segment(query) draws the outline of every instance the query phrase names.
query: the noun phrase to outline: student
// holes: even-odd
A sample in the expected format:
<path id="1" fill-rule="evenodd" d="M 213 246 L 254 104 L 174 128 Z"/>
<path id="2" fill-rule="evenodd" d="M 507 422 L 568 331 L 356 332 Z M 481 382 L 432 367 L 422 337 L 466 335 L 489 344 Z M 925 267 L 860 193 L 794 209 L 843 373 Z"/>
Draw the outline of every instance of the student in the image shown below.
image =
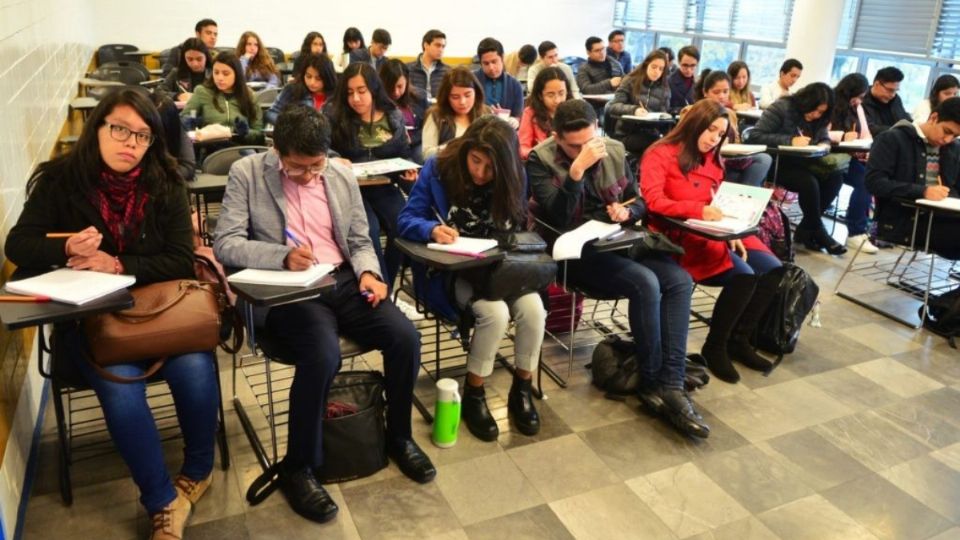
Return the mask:
<path id="1" fill-rule="evenodd" d="M 392 44 L 392 39 L 388 31 L 378 28 L 373 31 L 370 47 L 366 48 L 362 47 L 354 49 L 349 53 L 349 58 L 350 62 L 368 62 L 377 72 L 387 59 L 386 54 L 389 48 Z"/>
<path id="2" fill-rule="evenodd" d="M 434 480 L 436 469 L 411 436 L 411 414 L 414 387 L 419 369 L 420 339 L 415 328 L 388 299 L 388 286 L 380 277 L 381 269 L 370 241 L 360 192 L 351 169 L 326 157 L 330 146 L 330 127 L 323 115 L 309 107 L 295 105 L 282 112 L 276 122 L 273 150 L 244 157 L 232 166 L 223 201 L 214 246 L 216 256 L 225 266 L 277 270 L 303 270 L 316 262 L 338 265 L 333 274 L 337 285 L 314 298 L 267 308 L 254 308 L 254 317 L 282 348 L 281 356 L 296 367 L 290 388 L 287 451 L 279 466 L 279 486 L 294 511 L 311 520 L 325 523 L 335 517 L 339 509 L 312 471 L 324 463 L 322 444 L 324 415 L 331 383 L 341 364 L 340 335 L 382 352 L 387 406 L 386 420 L 387 452 L 403 474 L 421 484 Z M 298 247 L 284 236 L 286 228 L 304 243 Z"/>
<path id="3" fill-rule="evenodd" d="M 223 52 L 214 60 L 211 77 L 198 87 L 181 112 L 181 119 L 195 117 L 199 119 L 200 128 L 212 124 L 220 124 L 231 128 L 234 132 L 233 142 L 245 144 L 263 144 L 263 119 L 259 106 L 256 102 L 252 92 L 246 85 L 239 58 L 231 52 Z"/>
<path id="4" fill-rule="evenodd" d="M 581 99 L 581 93 L 571 67 L 565 63 L 561 61 L 557 47 L 552 41 L 544 41 L 539 44 L 538 49 L 539 59 L 528 69 L 527 78 L 527 89 L 531 90 L 534 82 L 539 71 L 548 67 L 555 67 L 562 70 L 569 81 L 572 90 L 574 99 Z"/>
<path id="5" fill-rule="evenodd" d="M 169 72 L 160 87 L 166 92 L 176 97 L 176 101 L 183 103 L 188 102 L 194 90 L 200 86 L 209 78 L 212 61 L 208 48 L 202 41 L 196 38 L 190 38 L 178 47 L 180 58 L 176 68 Z"/>
<path id="6" fill-rule="evenodd" d="M 345 30 L 343 37 L 343 49 L 342 53 L 339 57 L 337 63 L 338 71 L 343 71 L 351 62 L 351 53 L 356 50 L 366 48 L 365 42 L 362 33 L 356 27 L 350 27 Z"/>
<path id="7" fill-rule="evenodd" d="M 235 52 L 240 59 L 246 82 L 267 82 L 267 88 L 278 87 L 280 74 L 271 56 L 259 37 L 254 31 L 247 31 L 242 34 Z"/>
<path id="8" fill-rule="evenodd" d="M 765 111 L 756 125 L 748 134 L 746 142 L 754 144 L 801 146 L 830 144 L 828 127 L 834 105 L 834 92 L 826 83 L 813 83 L 801 89 L 795 94 L 779 99 Z M 795 242 L 804 244 L 808 249 L 818 251 L 822 249 L 833 255 L 841 255 L 848 250 L 845 246 L 836 242 L 826 230 L 821 219 L 821 213 L 836 197 L 842 185 L 843 170 L 826 171 L 814 167 L 819 163 L 814 159 L 798 157 L 781 156 L 777 183 L 797 193 L 803 217 L 796 230 Z"/>
<path id="9" fill-rule="evenodd" d="M 441 61 L 446 44 L 446 35 L 439 30 L 431 29 L 426 32 L 422 39 L 422 51 L 418 56 L 416 60 L 407 64 L 410 75 L 409 83 L 423 90 L 428 96 L 437 97 L 442 82 L 450 67 Z"/>
<path id="10" fill-rule="evenodd" d="M 192 230 L 186 188 L 167 152 L 163 125 L 152 103 L 140 89 L 122 88 L 107 94 L 93 110 L 73 151 L 40 165 L 27 185 L 27 197 L 22 213 L 6 239 L 5 256 L 20 268 L 43 273 L 54 267 L 68 267 L 80 271 L 135 275 L 138 285 L 178 279 L 194 279 Z M 212 351 L 201 351 L 167 357 L 159 372 L 170 387 L 184 440 L 183 463 L 175 480 L 168 475 L 162 443 L 146 398 L 145 382 L 118 383 L 106 380 L 94 370 L 85 355 L 78 354 L 86 341 L 77 323 L 58 329 L 58 349 L 95 391 L 115 447 L 124 460 L 140 493 L 139 499 L 152 523 L 152 538 L 180 538 L 191 510 L 211 485 L 218 411 L 219 386 Z M 105 367 L 106 371 L 122 377 L 142 376 L 150 362 L 134 362 Z M 48 239 L 46 232 L 79 231 L 68 239 Z"/>
<path id="11" fill-rule="evenodd" d="M 473 123 L 461 137 L 451 143 L 437 156 L 427 161 L 400 217 L 400 236 L 416 242 L 452 243 L 460 236 L 489 238 L 495 234 L 523 230 L 527 220 L 527 189 L 523 167 L 518 157 L 518 143 L 516 133 L 509 124 L 494 116 L 486 116 Z M 495 359 L 511 320 L 515 323 L 514 340 L 516 369 L 508 395 L 507 416 L 522 434 L 532 436 L 540 431 L 540 419 L 533 402 L 531 386 L 533 373 L 537 368 L 544 333 L 546 313 L 539 293 L 532 292 L 507 300 L 490 300 L 475 298 L 471 283 L 459 277 L 454 283 L 455 301 L 462 308 L 470 308 L 476 320 L 468 354 L 466 382 L 463 393 L 462 416 L 470 432 L 482 441 L 495 441 L 499 434 L 497 423 L 489 410 L 485 399 L 484 380 L 492 374 Z M 427 302 L 448 304 L 449 300 L 444 297 Z"/>
<path id="12" fill-rule="evenodd" d="M 664 46 L 657 49 L 665 54 L 668 62 L 666 72 L 667 77 L 671 75 L 678 69 L 675 61 L 675 56 L 673 50 L 669 47 Z"/>
<path id="13" fill-rule="evenodd" d="M 286 107 L 294 103 L 301 103 L 319 110 L 329 101 L 337 86 L 337 75 L 332 62 L 327 55 L 320 54 L 307 54 L 299 57 L 296 69 L 293 75 L 294 82 L 285 86 L 269 109 L 265 112 L 265 122 L 275 124 L 278 116 Z"/>
<path id="14" fill-rule="evenodd" d="M 196 160 L 194 148 L 180 120 L 179 111 L 172 99 L 162 92 L 148 93 L 152 102 L 157 109 L 162 125 L 167 150 L 176 161 L 178 170 L 185 181 L 194 181 L 196 174 Z"/>
<path id="15" fill-rule="evenodd" d="M 383 159 L 410 157 L 410 149 L 403 116 L 389 97 L 379 78 L 370 65 L 365 63 L 355 63 L 349 65 L 340 77 L 334 98 L 323 108 L 332 128 L 331 148 L 350 162 L 365 162 Z M 400 266 L 401 254 L 395 246 L 398 216 L 406 201 L 397 185 L 391 183 L 386 185 L 365 186 L 361 191 L 374 249 L 381 262 L 382 276 L 391 289 Z M 401 185 L 416 181 L 417 170 L 410 170 L 398 175 Z M 380 246 L 380 228 L 385 230 L 388 241 L 385 251 Z M 404 191 L 409 191 L 409 185 L 402 185 Z"/>
<path id="16" fill-rule="evenodd" d="M 554 67 L 549 67 L 539 72 L 533 86 L 533 90 L 527 100 L 527 104 L 520 122 L 519 133 L 520 155 L 521 159 L 526 160 L 532 149 L 549 137 L 552 130 L 552 119 L 560 103 L 572 98 L 572 93 L 569 82 L 562 70 Z"/>
<path id="17" fill-rule="evenodd" d="M 666 112 L 670 102 L 670 91 L 664 71 L 667 63 L 667 57 L 660 51 L 656 50 L 647 55 L 639 66 L 626 77 L 615 93 L 613 100 L 608 104 L 607 113 L 617 120 L 614 138 L 622 142 L 628 151 L 639 156 L 654 141 L 660 138 L 661 134 L 657 129 L 632 126 L 618 118 L 625 115 L 644 115 L 650 112 Z"/>
<path id="18" fill-rule="evenodd" d="M 504 63 L 506 72 L 520 81 L 525 89 L 528 78 L 528 73 L 529 67 L 535 63 L 538 57 L 536 48 L 529 44 L 523 45 L 519 50 L 507 54 L 504 59 Z"/>
<path id="19" fill-rule="evenodd" d="M 418 163 L 423 163 L 422 142 L 422 132 L 428 104 L 427 97 L 424 91 L 409 84 L 409 73 L 407 65 L 398 59 L 389 59 L 379 69 L 379 75 L 385 89 L 402 114 L 407 133 L 410 138 L 411 159 Z"/>
<path id="20" fill-rule="evenodd" d="M 612 93 L 620 86 L 624 73 L 621 65 L 617 60 L 607 57 L 606 48 L 601 38 L 593 36 L 586 40 L 585 46 L 588 57 L 586 62 L 580 66 L 576 79 L 578 86 L 583 94 L 601 94 Z"/>
<path id="21" fill-rule="evenodd" d="M 745 62 L 737 60 L 731 63 L 727 69 L 727 73 L 731 80 L 732 84 L 730 95 L 730 100 L 732 107 L 735 111 L 749 110 L 758 108 L 758 103 L 751 89 L 751 74 L 748 66 Z"/>
<path id="22" fill-rule="evenodd" d="M 791 58 L 784 61 L 780 68 L 778 79 L 768 84 L 761 89 L 760 107 L 765 109 L 771 105 L 778 99 L 784 96 L 788 96 L 792 94 L 792 88 L 801 75 L 803 67 L 799 61 Z"/>
<path id="23" fill-rule="evenodd" d="M 707 239 L 674 226 L 660 217 L 715 221 L 723 218 L 722 210 L 710 204 L 725 177 L 720 150 L 730 128 L 728 111 L 714 99 L 701 99 L 686 112 L 676 128 L 646 152 L 641 163 L 642 193 L 651 214 L 651 228 L 665 232 L 685 250 L 678 259 L 680 264 L 698 284 L 723 287 L 714 307 L 708 335 L 701 351 L 712 373 L 725 382 L 736 383 L 740 377 L 731 362 L 731 357 L 752 369 L 766 372 L 773 364 L 755 353 L 750 340 L 771 301 L 775 298 L 779 283 L 757 278 L 782 264 L 756 236 L 726 242 Z M 713 71 L 719 74 L 728 77 L 723 71 Z"/>
<path id="24" fill-rule="evenodd" d="M 921 122 L 925 122 L 931 111 L 944 101 L 949 98 L 957 96 L 960 89 L 960 81 L 953 75 L 946 74 L 938 77 L 931 88 L 928 98 L 921 101 L 912 113 L 912 118 Z"/>
<path id="25" fill-rule="evenodd" d="M 629 324 L 637 347 L 638 371 L 643 384 L 637 394 L 644 406 L 666 416 L 680 432 L 697 437 L 708 437 L 709 430 L 684 389 L 685 355 L 692 286 L 690 276 L 670 257 L 655 253 L 634 261 L 622 251 L 598 252 L 589 244 L 584 246 L 581 258 L 566 263 L 566 278 L 570 284 L 601 294 L 627 298 L 629 302 Z M 538 204 L 540 218 L 553 228 L 568 232 L 590 219 L 630 224 L 642 219 L 647 213 L 632 172 L 626 165 L 624 146 L 617 141 L 597 136 L 597 117 L 592 106 L 581 100 L 569 100 L 559 106 L 553 120 L 554 136 L 531 151 L 526 167 L 534 198 Z M 628 205 L 621 204 L 629 200 L 635 200 Z"/>
<path id="26" fill-rule="evenodd" d="M 484 114 L 491 114 L 490 108 L 485 105 L 484 91 L 482 86 L 467 66 L 458 66 L 447 73 L 444 77 L 438 93 L 436 104 L 428 110 L 424 124 L 422 141 L 424 158 L 427 159 L 442 150 L 445 144 L 464 133 L 471 123 Z"/>
<path id="27" fill-rule="evenodd" d="M 630 73 L 633 69 L 631 56 L 629 52 L 625 50 L 625 34 L 622 30 L 614 29 L 608 36 L 608 42 L 607 55 L 620 63 L 622 68 L 623 73 Z"/>
<path id="28" fill-rule="evenodd" d="M 866 77 L 858 73 L 851 73 L 841 79 L 834 90 L 836 102 L 831 121 L 830 133 L 832 142 L 859 140 L 872 140 L 865 114 L 861 104 L 869 88 Z M 879 249 L 869 241 L 867 234 L 868 219 L 872 198 L 865 185 L 865 168 L 867 152 L 853 155 L 843 181 L 853 188 L 846 214 L 846 221 L 848 234 L 846 244 L 849 249 L 860 249 L 862 253 L 875 254 Z"/>
<path id="29" fill-rule="evenodd" d="M 865 111 L 871 133 L 875 136 L 901 120 L 912 121 L 911 115 L 907 114 L 898 93 L 900 84 L 904 77 L 904 73 L 894 66 L 889 66 L 879 69 L 875 76 L 870 91 L 863 100 L 862 105 Z"/>
<path id="30" fill-rule="evenodd" d="M 307 54 L 317 54 L 329 57 L 324 37 L 320 32 L 312 31 L 305 36 L 300 49 L 295 55 L 292 72 L 297 73 L 300 69 L 299 63 Z M 292 75 L 288 82 L 293 81 Z"/>
<path id="31" fill-rule="evenodd" d="M 485 104 L 491 107 L 494 113 L 499 115 L 508 114 L 511 120 L 511 124 L 516 128 L 519 124 L 519 119 L 523 113 L 524 99 L 523 89 L 518 81 L 504 70 L 503 55 L 503 46 L 498 40 L 491 38 L 484 38 L 478 45 L 477 54 L 482 68 L 473 72 L 484 88 Z"/>
<path id="32" fill-rule="evenodd" d="M 920 198 L 935 200 L 960 196 L 957 185 L 960 178 L 960 151 L 955 141 L 960 132 L 960 98 L 954 97 L 941 102 L 925 121 L 917 120 L 913 122 L 902 120 L 889 129 L 876 136 L 867 162 L 866 186 L 877 199 L 876 217 L 878 237 L 883 240 L 909 246 L 915 227 L 918 245 L 922 246 L 927 234 L 927 217 L 921 217 L 920 222 L 914 224 L 915 210 L 902 204 L 903 200 L 911 201 Z M 930 248 L 934 253 L 954 261 L 960 259 L 960 220 L 953 216 L 935 215 L 930 236 Z"/>
<path id="33" fill-rule="evenodd" d="M 696 72 L 700 59 L 700 52 L 695 46 L 689 45 L 680 49 L 678 53 L 679 68 L 667 78 L 670 90 L 670 112 L 674 113 L 695 102 L 694 88 Z"/>
<path id="34" fill-rule="evenodd" d="M 216 46 L 218 34 L 218 28 L 217 24 L 214 20 L 206 18 L 197 22 L 195 26 L 195 37 L 204 43 L 211 55 L 216 55 Z M 171 48 L 168 55 L 166 64 L 162 66 L 162 72 L 166 74 L 178 67 L 179 62 L 182 58 L 179 45 Z"/>
<path id="35" fill-rule="evenodd" d="M 741 139 L 737 117 L 730 105 L 730 89 L 732 85 L 729 75 L 721 70 L 704 70 L 696 86 L 695 93 L 698 100 L 710 100 L 723 107 L 727 116 L 728 123 L 727 140 L 732 143 L 740 143 Z M 733 182 L 758 187 L 762 185 L 772 164 L 772 157 L 764 152 L 750 156 L 724 159 L 724 166 L 727 179 Z"/>

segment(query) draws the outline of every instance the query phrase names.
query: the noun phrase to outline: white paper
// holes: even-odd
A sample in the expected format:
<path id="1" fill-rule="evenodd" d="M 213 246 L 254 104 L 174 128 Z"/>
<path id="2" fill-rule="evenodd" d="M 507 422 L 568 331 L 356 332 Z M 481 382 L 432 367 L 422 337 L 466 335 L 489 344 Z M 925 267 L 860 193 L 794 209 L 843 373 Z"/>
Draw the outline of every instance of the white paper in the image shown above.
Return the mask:
<path id="1" fill-rule="evenodd" d="M 709 205 L 719 208 L 723 214 L 723 219 L 715 221 L 709 221 L 697 219 L 687 219 L 686 224 L 694 227 L 712 231 L 735 233 L 756 226 L 759 222 L 766 206 L 774 190 L 729 182 L 723 182 Z"/>
<path id="2" fill-rule="evenodd" d="M 737 111 L 736 114 L 740 116 L 758 119 L 762 116 L 763 111 L 756 109 L 750 109 L 746 110 Z"/>
<path id="3" fill-rule="evenodd" d="M 846 141 L 838 143 L 838 148 L 863 150 L 866 151 L 870 149 L 872 144 L 872 140 L 866 139 L 858 139 L 850 141 Z"/>
<path id="4" fill-rule="evenodd" d="M 131 286 L 135 284 L 136 280 L 135 276 L 109 274 L 101 272 L 63 268 L 27 279 L 9 282 L 5 285 L 8 292 L 20 294 L 42 296 L 47 296 L 56 301 L 77 305 L 81 305 Z"/>
<path id="5" fill-rule="evenodd" d="M 601 101 L 606 102 L 614 100 L 615 94 L 613 93 L 609 93 L 607 94 L 582 94 L 582 96 L 585 100 L 596 101 Z"/>
<path id="6" fill-rule="evenodd" d="M 822 152 L 826 149 L 823 146 L 817 145 L 800 146 L 786 145 L 779 145 L 778 148 L 780 150 L 796 153 L 805 153 L 812 154 Z"/>
<path id="7" fill-rule="evenodd" d="M 400 158 L 392 158 L 390 159 L 380 160 L 361 163 L 353 163 L 352 168 L 356 177 L 360 178 L 383 175 L 395 172 L 421 168 L 417 163 Z"/>
<path id="8" fill-rule="evenodd" d="M 623 115 L 621 118 L 631 119 L 645 121 L 654 121 L 669 120 L 673 117 L 667 113 L 653 112 L 647 112 L 646 114 L 640 115 Z"/>
<path id="9" fill-rule="evenodd" d="M 304 287 L 314 284 L 335 268 L 330 264 L 316 264 L 303 271 L 273 270 L 245 269 L 228 277 L 229 282 L 249 284 L 296 287 L 297 286 Z"/>
<path id="10" fill-rule="evenodd" d="M 938 201 L 922 198 L 915 201 L 917 204 L 954 211 L 960 212 L 960 198 L 949 197 Z"/>
<path id="11" fill-rule="evenodd" d="M 488 250 L 495 248 L 498 244 L 497 240 L 493 239 L 474 238 L 459 236 L 455 242 L 449 244 L 433 243 L 428 243 L 427 246 L 430 249 L 447 252 L 456 252 L 462 254 L 469 254 L 476 255 Z"/>
<path id="12" fill-rule="evenodd" d="M 552 256 L 556 260 L 579 259 L 584 244 L 596 240 L 600 238 L 604 238 L 620 230 L 622 226 L 618 223 L 606 223 L 595 220 L 590 220 L 577 228 L 561 235 L 554 244 Z"/>
<path id="13" fill-rule="evenodd" d="M 767 148 L 766 145 L 745 144 L 731 143 L 727 143 L 722 146 L 721 153 L 724 156 L 737 156 L 750 155 L 765 152 Z"/>

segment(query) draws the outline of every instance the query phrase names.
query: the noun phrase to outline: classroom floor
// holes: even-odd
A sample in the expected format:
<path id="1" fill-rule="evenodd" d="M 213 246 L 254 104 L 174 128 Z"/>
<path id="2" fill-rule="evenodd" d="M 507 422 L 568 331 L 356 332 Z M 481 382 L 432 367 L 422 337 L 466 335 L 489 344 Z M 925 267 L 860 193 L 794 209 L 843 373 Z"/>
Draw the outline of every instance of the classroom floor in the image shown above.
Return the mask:
<path id="1" fill-rule="evenodd" d="M 499 368 L 492 378 L 488 398 L 502 424 L 498 443 L 480 443 L 462 427 L 456 447 L 442 451 L 429 442 L 429 427 L 414 413 L 415 436 L 438 466 L 437 480 L 422 486 L 404 478 L 393 465 L 370 478 L 327 487 L 341 508 L 336 520 L 321 526 L 294 515 L 279 492 L 255 508 L 244 502 L 244 491 L 260 470 L 230 403 L 226 403 L 232 465 L 228 471 L 214 470 L 214 485 L 193 513 L 186 539 L 399 538 L 513 538 L 890 539 L 960 538 L 960 352 L 929 332 L 911 330 L 835 296 L 832 290 L 851 254 L 840 258 L 800 251 L 799 261 L 821 286 L 820 329 L 805 325 L 797 351 L 768 377 L 740 368 L 743 380 L 734 386 L 715 380 L 693 396 L 713 429 L 708 441 L 686 440 L 662 422 L 640 412 L 636 400 L 610 401 L 589 384 L 588 347 L 578 350 L 570 388 L 561 389 L 544 377 L 547 399 L 537 403 L 543 419 L 543 431 L 533 439 L 509 431 L 504 405 L 510 374 Z M 65 508 L 57 490 L 53 410 L 47 414 L 37 474 L 26 514 L 25 538 L 147 538 L 149 524 L 123 463 L 113 454 L 74 464 L 75 503 Z M 550 364 L 563 366 L 564 352 L 549 342 L 544 351 Z M 425 402 L 433 401 L 432 382 L 423 374 L 417 392 Z M 167 442 L 167 454 L 172 472 L 179 462 L 179 441 Z M 228 357 L 221 358 L 225 397 L 231 395 Z M 690 349 L 700 348 L 705 330 L 691 332 Z M 851 287 L 869 288 L 869 284 L 852 279 Z"/>

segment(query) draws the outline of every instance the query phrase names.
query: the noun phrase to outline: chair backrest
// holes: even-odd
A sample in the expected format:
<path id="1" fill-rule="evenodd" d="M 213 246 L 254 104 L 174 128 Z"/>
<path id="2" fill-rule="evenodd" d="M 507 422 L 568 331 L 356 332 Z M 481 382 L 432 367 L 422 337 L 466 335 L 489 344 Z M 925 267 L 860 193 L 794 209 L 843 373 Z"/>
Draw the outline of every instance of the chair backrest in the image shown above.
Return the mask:
<path id="1" fill-rule="evenodd" d="M 280 88 L 268 88 L 263 90 L 262 90 L 255 93 L 256 102 L 259 104 L 272 104 L 277 98 L 279 94 Z"/>
<path id="2" fill-rule="evenodd" d="M 127 52 L 140 50 L 136 46 L 128 44 L 107 44 L 98 48 L 97 53 L 97 63 L 99 67 L 106 63 L 110 62 L 128 60 L 128 58 L 125 53 Z"/>
<path id="3" fill-rule="evenodd" d="M 127 62 L 110 62 L 99 67 L 91 74 L 91 78 L 102 80 L 114 81 L 118 81 L 128 85 L 138 85 L 142 82 L 149 80 L 150 76 L 149 71 L 142 64 Z"/>
<path id="4" fill-rule="evenodd" d="M 566 64 L 570 66 L 572 71 L 575 75 L 578 73 L 579 69 L 582 64 L 586 63 L 587 59 L 580 57 L 571 56 L 565 57 L 562 61 Z"/>
<path id="5" fill-rule="evenodd" d="M 269 53 L 275 64 L 280 64 L 286 62 L 285 53 L 281 49 L 273 47 L 266 47 Z"/>
<path id="6" fill-rule="evenodd" d="M 235 146 L 219 150 L 207 156 L 204 160 L 201 166 L 201 172 L 208 174 L 225 175 L 229 173 L 230 166 L 236 161 L 243 157 L 256 153 L 266 152 L 269 148 L 267 146 L 253 145 L 247 145 L 243 146 Z"/>
<path id="7" fill-rule="evenodd" d="M 233 47 L 215 47 L 214 49 L 217 53 L 226 52 L 235 52 L 235 48 Z"/>

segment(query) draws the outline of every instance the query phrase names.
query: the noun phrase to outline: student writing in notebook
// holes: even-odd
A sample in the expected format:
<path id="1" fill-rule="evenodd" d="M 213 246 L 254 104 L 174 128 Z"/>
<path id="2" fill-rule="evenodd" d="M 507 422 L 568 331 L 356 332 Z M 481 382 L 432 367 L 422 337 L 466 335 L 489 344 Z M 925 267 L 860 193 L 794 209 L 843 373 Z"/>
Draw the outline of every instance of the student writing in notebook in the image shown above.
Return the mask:
<path id="1" fill-rule="evenodd" d="M 906 111 L 898 94 L 901 83 L 905 76 L 901 70 L 893 66 L 887 66 L 877 71 L 868 94 L 864 97 L 862 105 L 865 111 L 871 133 L 875 136 L 902 120 L 912 121 L 911 117 Z"/>
<path id="2" fill-rule="evenodd" d="M 751 74 L 748 66 L 745 62 L 737 60 L 731 63 L 727 69 L 727 73 L 731 80 L 730 102 L 732 103 L 732 107 L 735 111 L 756 109 L 759 106 L 751 89 Z"/>
<path id="3" fill-rule="evenodd" d="M 194 90 L 203 84 L 211 73 L 212 60 L 208 49 L 202 41 L 196 38 L 188 38 L 179 48 L 181 58 L 176 68 L 169 72 L 159 87 L 169 94 L 175 97 L 175 100 L 184 103 L 190 99 Z"/>
<path id="4" fill-rule="evenodd" d="M 720 208 L 710 205 L 725 176 L 720 151 L 729 129 L 729 111 L 716 101 L 707 99 L 699 101 L 685 113 L 679 124 L 665 138 L 651 146 L 644 156 L 640 168 L 643 197 L 652 216 L 650 228 L 666 232 L 673 241 L 681 245 L 685 253 L 677 259 L 697 283 L 723 287 L 715 305 L 709 333 L 701 351 L 712 373 L 722 380 L 733 383 L 739 381 L 739 375 L 730 360 L 734 359 L 753 369 L 764 371 L 771 367 L 771 363 L 755 353 L 749 342 L 763 315 L 775 295 L 779 281 L 763 280 L 760 276 L 779 266 L 780 262 L 756 236 L 728 242 L 713 240 L 680 229 L 663 220 L 659 216 L 717 221 L 724 217 Z"/>
<path id="5" fill-rule="evenodd" d="M 485 38 L 478 44 L 477 53 L 481 68 L 473 72 L 484 89 L 484 102 L 491 107 L 494 113 L 504 118 L 514 127 L 518 127 L 524 104 L 523 88 L 513 76 L 505 72 L 503 58 L 504 53 L 502 44 L 494 38 Z"/>
<path id="6" fill-rule="evenodd" d="M 462 234 L 467 237 L 490 238 L 495 235 L 522 230 L 527 220 L 525 174 L 518 155 L 518 139 L 512 128 L 504 120 L 486 115 L 472 124 L 462 136 L 451 143 L 438 156 L 428 159 L 399 219 L 401 236 L 412 241 L 452 243 Z M 521 433 L 534 436 L 540 430 L 540 419 L 535 407 L 531 389 L 532 375 L 537 367 L 544 332 L 546 312 L 539 294 L 535 290 L 515 298 L 493 300 L 477 297 L 472 283 L 461 275 L 454 284 L 455 298 L 449 300 L 442 284 L 449 276 L 429 278 L 422 267 L 418 267 L 415 283 L 428 285 L 421 287 L 427 305 L 434 306 L 442 313 L 451 313 L 450 301 L 455 301 L 460 308 L 471 310 L 476 320 L 467 361 L 467 373 L 462 405 L 462 416 L 470 432 L 481 440 L 494 441 L 500 430 L 485 401 L 484 379 L 492 374 L 495 358 L 511 319 L 515 322 L 515 374 L 508 396 L 508 417 Z"/>
<path id="7" fill-rule="evenodd" d="M 670 89 L 670 99 L 669 112 L 674 113 L 695 102 L 694 87 L 697 70 L 700 60 L 700 54 L 699 49 L 691 44 L 678 50 L 678 68 L 667 78 Z"/>
<path id="8" fill-rule="evenodd" d="M 527 106 L 524 110 L 519 129 L 520 153 L 520 158 L 526 160 L 531 150 L 549 137 L 552 130 L 552 119 L 559 104 L 572 98 L 572 90 L 568 79 L 560 69 L 549 67 L 538 72 L 536 80 L 533 82 L 531 94 L 527 97 Z"/>
<path id="9" fill-rule="evenodd" d="M 562 61 L 557 45 L 550 41 L 544 41 L 539 44 L 537 50 L 539 57 L 530 67 L 527 73 L 526 85 L 528 90 L 532 92 L 532 86 L 539 71 L 548 67 L 555 67 L 561 70 L 567 78 L 570 83 L 574 99 L 581 99 L 581 93 L 575 76 L 570 66 Z"/>
<path id="10" fill-rule="evenodd" d="M 379 76 L 387 92 L 403 115 L 405 127 L 410 138 L 411 159 L 418 163 L 423 163 L 422 142 L 422 131 L 428 105 L 427 96 L 424 91 L 411 85 L 409 81 L 409 68 L 400 59 L 390 59 L 383 64 L 379 70 Z"/>
<path id="11" fill-rule="evenodd" d="M 350 63 L 357 62 L 365 62 L 370 64 L 377 72 L 387 60 L 386 54 L 392 44 L 392 38 L 390 34 L 387 30 L 380 28 L 374 29 L 369 47 L 360 47 L 353 49 L 349 52 L 349 59 Z"/>
<path id="12" fill-rule="evenodd" d="M 587 54 L 587 61 L 580 66 L 576 76 L 577 84 L 583 94 L 605 94 L 614 92 L 620 85 L 624 74 L 621 64 L 617 60 L 607 56 L 606 48 L 602 39 L 593 35 L 585 41 L 585 46 Z M 600 104 L 598 111 L 602 110 L 602 104 Z"/>
<path id="13" fill-rule="evenodd" d="M 485 103 L 485 96 L 483 87 L 470 70 L 465 66 L 458 66 L 447 73 L 444 77 L 437 96 L 437 102 L 427 112 L 422 135 L 423 155 L 425 159 L 437 154 L 447 143 L 463 134 L 472 122 L 484 114 L 490 114 L 491 110 Z"/>
<path id="14" fill-rule="evenodd" d="M 195 38 L 201 41 L 213 55 L 217 52 L 215 51 L 218 35 L 218 25 L 214 20 L 207 18 L 199 20 L 195 25 Z M 169 49 L 166 63 L 162 67 L 162 73 L 167 74 L 179 66 L 183 58 L 180 44 Z"/>
<path id="15" fill-rule="evenodd" d="M 321 110 L 335 91 L 337 82 L 337 75 L 332 62 L 326 55 L 312 53 L 298 58 L 293 76 L 293 82 L 284 86 L 277 98 L 264 115 L 267 123 L 274 124 L 280 113 L 288 106 L 295 103 L 300 103 Z"/>
<path id="16" fill-rule="evenodd" d="M 274 132 L 275 150 L 244 157 L 232 166 L 223 201 L 214 247 L 218 259 L 228 266 L 244 268 L 302 270 L 317 261 L 337 265 L 335 286 L 315 298 L 268 308 L 254 308 L 255 324 L 263 326 L 281 347 L 277 354 L 296 367 L 290 389 L 287 451 L 280 464 L 279 485 L 293 510 L 311 520 L 325 522 L 335 518 L 339 508 L 314 475 L 314 469 L 323 464 L 323 420 L 331 383 L 341 364 L 340 334 L 358 343 L 361 347 L 379 349 L 383 356 L 387 410 L 386 416 L 387 452 L 403 474 L 420 483 L 432 482 L 437 470 L 412 438 L 411 419 L 414 386 L 419 369 L 420 337 L 413 325 L 388 298 L 388 290 L 369 236 L 360 190 L 350 168 L 326 157 L 330 146 L 330 127 L 324 115 L 309 107 L 294 104 L 279 115 Z M 299 248 L 285 238 L 284 227 L 289 228 L 303 243 Z"/>
<path id="17" fill-rule="evenodd" d="M 931 111 L 935 109 L 941 103 L 947 99 L 957 96 L 960 91 L 960 81 L 954 75 L 946 74 L 938 77 L 932 86 L 929 93 L 928 98 L 920 101 L 912 113 L 912 118 L 921 122 L 925 122 Z"/>
<path id="18" fill-rule="evenodd" d="M 351 62 L 351 53 L 360 49 L 366 49 L 364 38 L 360 30 L 354 27 L 350 27 L 345 30 L 343 37 L 343 46 L 342 51 L 337 60 L 337 64 L 338 71 L 343 71 Z"/>
<path id="19" fill-rule="evenodd" d="M 627 150 L 640 156 L 652 142 L 660 138 L 661 134 L 655 127 L 639 126 L 618 118 L 625 115 L 643 116 L 650 112 L 663 113 L 668 110 L 670 103 L 670 90 L 665 73 L 667 62 L 666 55 L 662 51 L 656 50 L 646 56 L 642 62 L 628 75 L 617 89 L 613 99 L 608 106 L 606 113 L 610 115 L 616 123 L 614 138 L 623 142 Z"/>
<path id="20" fill-rule="evenodd" d="M 90 115 L 72 152 L 41 165 L 29 182 L 26 204 L 5 245 L 6 256 L 21 269 L 43 272 L 56 265 L 83 271 L 134 275 L 138 285 L 177 279 L 194 279 L 192 229 L 185 185 L 168 153 L 161 120 L 146 94 L 135 88 L 123 88 L 107 94 Z M 127 466 L 140 492 L 139 500 L 151 519 L 153 539 L 180 538 L 193 505 L 197 505 L 212 481 L 219 392 L 212 351 L 199 351 L 168 357 L 159 372 L 170 386 L 185 444 L 183 465 L 174 480 L 168 475 L 161 440 L 147 402 L 144 382 L 120 383 L 102 378 L 79 351 L 85 348 L 80 327 L 74 324 L 55 328 L 60 351 L 96 392 L 114 444 Z M 102 369 L 122 377 L 142 376 L 152 361 L 115 365 Z M 67 239 L 46 239 L 47 232 L 81 231 Z"/>

